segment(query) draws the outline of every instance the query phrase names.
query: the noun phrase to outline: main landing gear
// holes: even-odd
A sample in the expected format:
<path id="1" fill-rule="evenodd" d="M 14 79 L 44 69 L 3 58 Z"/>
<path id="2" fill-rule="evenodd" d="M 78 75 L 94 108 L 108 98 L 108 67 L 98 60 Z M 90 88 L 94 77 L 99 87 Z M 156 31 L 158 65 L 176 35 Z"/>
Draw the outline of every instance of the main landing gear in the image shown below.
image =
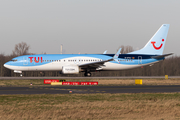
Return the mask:
<path id="1" fill-rule="evenodd" d="M 91 73 L 90 72 L 86 72 L 85 71 L 84 76 L 89 77 L 91 76 Z"/>
<path id="2" fill-rule="evenodd" d="M 24 74 L 20 73 L 20 77 L 24 76 L 22 75 Z"/>

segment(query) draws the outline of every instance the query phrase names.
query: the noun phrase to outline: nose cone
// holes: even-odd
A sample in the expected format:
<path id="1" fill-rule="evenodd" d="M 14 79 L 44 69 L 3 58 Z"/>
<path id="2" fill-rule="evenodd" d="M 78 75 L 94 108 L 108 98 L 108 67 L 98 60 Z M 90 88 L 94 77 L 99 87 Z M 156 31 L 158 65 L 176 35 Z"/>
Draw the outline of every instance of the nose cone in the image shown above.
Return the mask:
<path id="1" fill-rule="evenodd" d="M 10 65 L 11 67 L 10 62 L 6 62 L 4 65 L 4 67 L 10 69 Z"/>
<path id="2" fill-rule="evenodd" d="M 5 68 L 7 68 L 6 62 L 4 65 Z"/>

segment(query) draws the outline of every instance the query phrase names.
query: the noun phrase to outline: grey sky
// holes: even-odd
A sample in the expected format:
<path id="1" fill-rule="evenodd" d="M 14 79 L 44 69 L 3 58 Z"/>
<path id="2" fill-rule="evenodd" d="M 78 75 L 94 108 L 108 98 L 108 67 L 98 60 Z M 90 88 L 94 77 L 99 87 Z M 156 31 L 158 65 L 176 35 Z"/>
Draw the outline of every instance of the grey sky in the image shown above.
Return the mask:
<path id="1" fill-rule="evenodd" d="M 68 54 L 75 53 L 103 53 L 106 49 L 110 53 L 115 53 L 121 45 L 129 45 L 136 49 L 142 48 L 159 28 L 163 24 L 170 24 L 170 27 L 164 53 L 175 53 L 175 55 L 180 55 L 179 41 L 180 35 L 180 1 L 178 0 L 108 0 L 0 0 L 0 52 L 7 55 L 11 54 L 15 44 L 23 41 L 30 45 L 30 52 L 38 54 L 46 52 L 52 54 L 60 53 L 60 46 L 62 43 L 66 53 Z"/>

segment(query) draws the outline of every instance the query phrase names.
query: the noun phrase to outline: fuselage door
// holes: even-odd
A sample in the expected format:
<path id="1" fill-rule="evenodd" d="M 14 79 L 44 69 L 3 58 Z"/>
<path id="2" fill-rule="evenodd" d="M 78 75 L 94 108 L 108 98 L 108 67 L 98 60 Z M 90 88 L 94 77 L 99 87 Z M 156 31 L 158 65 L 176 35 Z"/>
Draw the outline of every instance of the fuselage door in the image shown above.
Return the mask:
<path id="1" fill-rule="evenodd" d="M 28 57 L 23 57 L 23 65 L 28 65 Z"/>
<path id="2" fill-rule="evenodd" d="M 142 64 L 142 56 L 138 56 L 138 64 Z"/>

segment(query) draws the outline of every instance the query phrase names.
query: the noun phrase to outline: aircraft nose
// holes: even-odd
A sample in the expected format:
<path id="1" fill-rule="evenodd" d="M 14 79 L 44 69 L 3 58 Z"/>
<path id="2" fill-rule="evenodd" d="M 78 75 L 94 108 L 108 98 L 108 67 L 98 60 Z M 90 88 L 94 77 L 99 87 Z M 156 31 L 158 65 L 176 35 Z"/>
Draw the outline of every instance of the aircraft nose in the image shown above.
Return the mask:
<path id="1" fill-rule="evenodd" d="M 5 69 L 6 68 L 10 68 L 10 66 L 9 62 L 8 62 L 4 64 Z"/>
<path id="2" fill-rule="evenodd" d="M 8 66 L 5 62 L 4 67 L 7 68 L 9 68 L 6 66 Z"/>

